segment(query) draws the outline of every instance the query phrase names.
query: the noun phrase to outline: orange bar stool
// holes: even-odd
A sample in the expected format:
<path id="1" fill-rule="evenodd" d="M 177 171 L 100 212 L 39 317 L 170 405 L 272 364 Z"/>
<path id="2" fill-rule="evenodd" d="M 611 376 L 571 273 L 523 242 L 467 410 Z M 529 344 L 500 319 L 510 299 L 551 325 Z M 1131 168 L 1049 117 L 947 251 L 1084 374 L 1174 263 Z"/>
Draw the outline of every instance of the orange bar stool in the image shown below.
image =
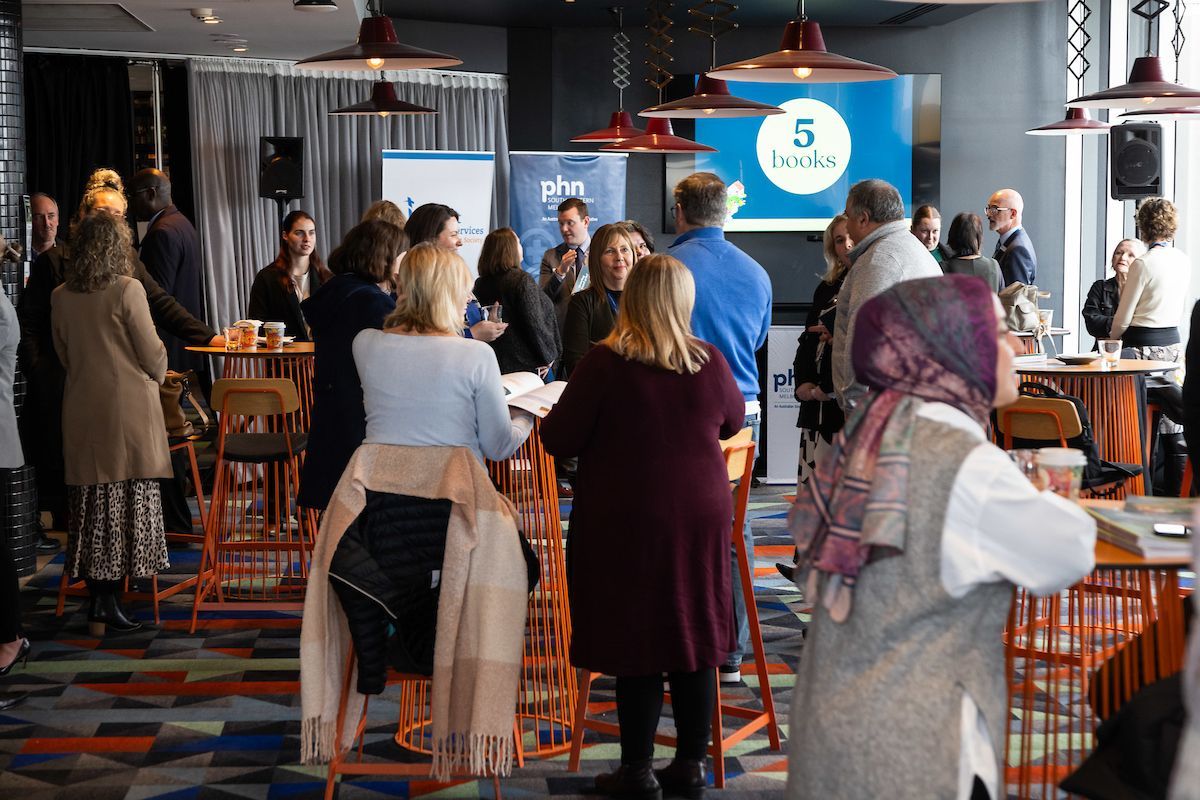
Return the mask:
<path id="1" fill-rule="evenodd" d="M 754 446 L 748 427 L 723 444 L 730 481 L 737 481 L 734 497 L 734 518 L 730 536 L 736 551 L 754 658 L 754 669 L 758 677 L 762 700 L 762 709 L 722 702 L 719 677 L 709 753 L 713 760 L 714 785 L 718 790 L 725 787 L 724 753 L 761 728 L 766 727 L 771 750 L 780 751 L 781 743 L 754 593 L 753 568 L 742 534 L 747 512 L 749 493 L 752 478 Z M 602 676 L 580 669 L 580 689 L 575 711 L 568 770 L 576 773 L 579 769 L 585 728 L 617 736 L 620 730 L 617 724 L 589 718 L 587 713 L 601 713 L 613 710 L 615 702 L 588 704 L 592 681 Z M 742 721 L 741 726 L 724 735 L 723 717 L 732 717 Z M 675 737 L 658 733 L 654 738 L 657 743 L 672 746 L 676 743 Z"/>
<path id="2" fill-rule="evenodd" d="M 295 382 L 281 378 L 220 379 L 213 385 L 212 406 L 221 411 L 213 493 L 207 521 L 198 585 L 193 604 L 191 631 L 195 631 L 199 610 L 298 611 L 302 609 L 312 542 L 317 528 L 316 511 L 295 507 L 301 459 L 307 443 L 307 433 L 293 431 L 294 415 L 300 404 Z"/>

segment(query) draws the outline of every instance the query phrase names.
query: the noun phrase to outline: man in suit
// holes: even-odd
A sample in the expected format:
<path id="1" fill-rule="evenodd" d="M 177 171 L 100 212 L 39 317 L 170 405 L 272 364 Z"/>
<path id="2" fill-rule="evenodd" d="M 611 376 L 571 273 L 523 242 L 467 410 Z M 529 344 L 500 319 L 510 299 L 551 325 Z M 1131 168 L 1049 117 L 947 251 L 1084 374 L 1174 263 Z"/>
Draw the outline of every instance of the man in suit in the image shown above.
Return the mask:
<path id="1" fill-rule="evenodd" d="M 583 290 L 591 283 L 587 267 L 587 252 L 590 241 L 588 227 L 591 221 L 586 203 L 578 198 L 567 198 L 558 207 L 558 222 L 563 241 L 558 245 L 545 251 L 540 265 L 539 284 L 554 303 L 559 325 L 561 331 L 569 303 L 573 294 Z"/>
<path id="2" fill-rule="evenodd" d="M 172 203 L 170 181 L 162 171 L 151 168 L 138 172 L 131 183 L 130 209 L 138 220 L 148 221 L 149 225 L 138 254 L 152 278 L 196 319 L 204 319 L 200 277 L 201 267 L 199 240 L 195 228 Z M 177 370 L 203 370 L 204 359 L 185 350 L 187 343 L 160 328 L 159 332 L 167 348 L 169 368 Z"/>
<path id="3" fill-rule="evenodd" d="M 1030 238 L 1022 226 L 1023 200 L 1020 194 L 1012 189 L 1000 189 L 991 195 L 985 209 L 990 229 L 1000 235 L 993 258 L 999 262 L 1005 286 L 1017 281 L 1028 285 L 1036 283 L 1037 258 Z"/>

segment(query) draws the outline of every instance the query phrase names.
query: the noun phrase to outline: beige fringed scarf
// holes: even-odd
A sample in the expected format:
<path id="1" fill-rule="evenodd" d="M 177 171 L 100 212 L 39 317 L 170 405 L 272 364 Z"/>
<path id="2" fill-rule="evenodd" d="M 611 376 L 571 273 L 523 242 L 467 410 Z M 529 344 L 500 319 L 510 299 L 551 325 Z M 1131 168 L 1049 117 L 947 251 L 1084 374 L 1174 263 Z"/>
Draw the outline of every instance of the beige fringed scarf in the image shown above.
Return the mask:
<path id="1" fill-rule="evenodd" d="M 521 667 L 527 605 L 527 573 L 518 538 L 515 508 L 496 491 L 485 469 L 468 449 L 364 444 L 357 449 L 342 476 L 321 523 L 309 575 L 301 637 L 302 763 L 323 763 L 351 747 L 365 700 L 356 690 L 353 674 L 341 742 L 334 742 L 338 706 L 351 644 L 346 618 L 328 580 L 329 565 L 342 536 L 364 507 L 366 490 L 452 500 L 442 572 L 432 683 L 431 716 L 434 749 L 431 776 L 446 781 L 452 773 L 508 775 L 511 769 L 514 717 Z"/>

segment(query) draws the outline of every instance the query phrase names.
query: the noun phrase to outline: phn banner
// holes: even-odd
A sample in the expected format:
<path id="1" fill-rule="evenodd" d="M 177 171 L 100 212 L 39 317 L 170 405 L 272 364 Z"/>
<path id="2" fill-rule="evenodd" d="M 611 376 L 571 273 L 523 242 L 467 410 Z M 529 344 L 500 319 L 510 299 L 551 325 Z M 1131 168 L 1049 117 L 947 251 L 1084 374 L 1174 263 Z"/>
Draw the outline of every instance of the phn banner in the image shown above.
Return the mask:
<path id="1" fill-rule="evenodd" d="M 459 229 L 464 244 L 459 252 L 474 275 L 484 239 L 489 231 L 492 208 L 492 189 L 495 167 L 495 153 L 472 151 L 437 151 L 383 150 L 382 197 L 395 203 L 408 215 L 425 203 L 439 203 L 449 206 L 459 213 Z"/>
<path id="2" fill-rule="evenodd" d="M 765 452 L 767 461 L 767 484 L 795 483 L 798 478 L 800 431 L 796 426 L 800 403 L 794 397 L 795 385 L 793 364 L 799 336 L 804 332 L 804 326 L 773 325 L 769 328 L 767 344 L 767 363 L 765 391 L 761 397 L 762 409 L 766 418 Z"/>
<path id="3" fill-rule="evenodd" d="M 625 219 L 627 155 L 554 152 L 511 152 L 510 157 L 510 224 L 520 238 L 524 252 L 523 267 L 537 280 L 543 253 L 563 241 L 557 222 L 557 206 L 565 200 L 576 196 L 587 204 L 591 218 L 590 231 L 594 231 L 602 225 Z"/>

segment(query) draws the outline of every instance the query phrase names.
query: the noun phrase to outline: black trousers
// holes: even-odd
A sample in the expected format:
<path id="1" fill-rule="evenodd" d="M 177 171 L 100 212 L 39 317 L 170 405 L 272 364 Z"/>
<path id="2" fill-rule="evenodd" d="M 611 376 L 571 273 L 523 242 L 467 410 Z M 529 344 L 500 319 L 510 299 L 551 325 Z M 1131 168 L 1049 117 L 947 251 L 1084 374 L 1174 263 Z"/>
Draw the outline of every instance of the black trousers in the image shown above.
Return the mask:
<path id="1" fill-rule="evenodd" d="M 646 676 L 616 677 L 616 696 L 621 748 L 621 763 L 628 764 L 649 761 L 653 756 L 654 739 L 663 705 L 663 678 L 660 674 Z M 710 667 L 693 672 L 672 672 L 668 676 L 677 735 L 676 759 L 701 760 L 705 758 L 711 731 L 711 720 L 716 697 L 715 670 Z"/>

